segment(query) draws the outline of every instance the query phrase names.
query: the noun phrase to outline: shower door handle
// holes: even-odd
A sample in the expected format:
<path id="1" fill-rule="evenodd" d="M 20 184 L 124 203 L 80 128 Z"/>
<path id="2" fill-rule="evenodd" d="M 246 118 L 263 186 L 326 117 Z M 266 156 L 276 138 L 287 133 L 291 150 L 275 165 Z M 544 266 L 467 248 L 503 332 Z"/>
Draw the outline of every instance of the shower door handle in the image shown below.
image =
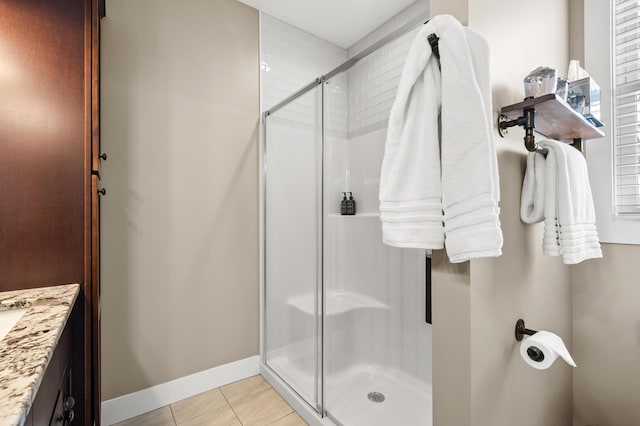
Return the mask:
<path id="1" fill-rule="evenodd" d="M 428 251 L 425 256 L 425 322 L 432 325 L 432 293 L 431 270 L 431 255 Z"/>

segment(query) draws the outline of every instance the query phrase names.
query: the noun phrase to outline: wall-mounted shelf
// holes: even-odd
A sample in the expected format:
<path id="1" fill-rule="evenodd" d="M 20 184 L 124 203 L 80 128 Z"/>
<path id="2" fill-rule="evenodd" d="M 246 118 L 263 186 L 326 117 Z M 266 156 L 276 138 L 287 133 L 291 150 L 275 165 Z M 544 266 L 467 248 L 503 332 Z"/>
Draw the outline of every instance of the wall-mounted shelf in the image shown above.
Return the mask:
<path id="1" fill-rule="evenodd" d="M 530 151 L 535 151 L 537 147 L 533 134 L 533 130 L 549 138 L 569 142 L 580 142 L 584 139 L 591 139 L 603 137 L 604 133 L 592 124 L 580 114 L 571 108 L 568 103 L 561 99 L 555 94 L 549 94 L 535 98 L 527 99 L 522 102 L 503 107 L 499 119 L 498 126 L 501 137 L 506 129 L 513 126 L 519 125 L 525 127 L 525 146 Z"/>

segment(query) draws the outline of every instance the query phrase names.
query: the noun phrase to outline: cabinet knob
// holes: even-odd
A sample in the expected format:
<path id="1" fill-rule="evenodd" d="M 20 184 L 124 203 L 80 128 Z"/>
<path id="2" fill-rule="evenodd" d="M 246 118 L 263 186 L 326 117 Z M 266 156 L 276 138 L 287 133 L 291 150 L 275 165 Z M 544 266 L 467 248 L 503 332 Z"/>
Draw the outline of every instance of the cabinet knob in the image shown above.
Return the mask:
<path id="1" fill-rule="evenodd" d="M 99 155 L 99 158 L 104 161 L 108 160 L 106 159 L 108 158 L 106 153 L 103 153 Z"/>
<path id="2" fill-rule="evenodd" d="M 65 411 L 69 411 L 73 409 L 75 405 L 76 402 L 74 397 L 70 395 L 67 395 L 64 399 L 63 406 L 63 410 Z"/>
<path id="3" fill-rule="evenodd" d="M 64 411 L 63 414 L 59 415 L 56 420 L 57 423 L 60 424 L 66 425 L 70 423 L 75 419 L 75 415 L 74 410 L 70 410 L 68 411 Z"/>
<path id="4" fill-rule="evenodd" d="M 97 190 L 98 195 L 100 195 L 105 196 L 106 194 L 106 189 L 104 188 L 102 188 Z"/>
<path id="5" fill-rule="evenodd" d="M 73 409 L 75 405 L 75 399 L 72 395 L 68 395 L 64 397 L 63 404 L 63 412 L 56 418 L 56 423 L 65 425 L 71 423 L 75 417 L 75 413 Z"/>

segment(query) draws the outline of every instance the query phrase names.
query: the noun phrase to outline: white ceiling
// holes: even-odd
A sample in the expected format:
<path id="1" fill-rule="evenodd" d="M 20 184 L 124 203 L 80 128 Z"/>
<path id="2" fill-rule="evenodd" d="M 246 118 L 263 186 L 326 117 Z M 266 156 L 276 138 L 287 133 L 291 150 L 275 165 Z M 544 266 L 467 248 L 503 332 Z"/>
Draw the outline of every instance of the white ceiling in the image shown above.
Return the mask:
<path id="1" fill-rule="evenodd" d="M 244 3 L 262 11 L 287 23 L 321 38 L 329 41 L 343 48 L 348 48 L 399 12 L 414 2 L 415 0 L 277 0 L 238 0 Z"/>

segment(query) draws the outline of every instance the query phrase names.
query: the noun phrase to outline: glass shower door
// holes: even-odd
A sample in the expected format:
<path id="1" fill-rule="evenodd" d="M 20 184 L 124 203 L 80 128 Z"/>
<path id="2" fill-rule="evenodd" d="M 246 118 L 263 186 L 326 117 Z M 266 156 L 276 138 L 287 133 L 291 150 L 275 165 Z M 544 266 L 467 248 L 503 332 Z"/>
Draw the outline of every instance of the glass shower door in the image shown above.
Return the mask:
<path id="1" fill-rule="evenodd" d="M 265 276 L 265 363 L 309 404 L 317 410 L 321 411 L 321 292 L 322 282 L 321 257 L 322 165 L 321 92 L 318 86 L 266 117 L 265 148 Z"/>
<path id="2" fill-rule="evenodd" d="M 325 410 L 328 416 L 338 424 L 353 426 L 400 425 L 428 426 L 432 424 L 431 401 L 431 325 L 425 322 L 426 296 L 426 266 L 424 250 L 392 248 L 383 244 L 378 205 L 378 188 L 386 134 L 386 123 L 374 121 L 378 112 L 358 108 L 363 94 L 358 91 L 358 64 L 350 70 L 337 75 L 324 83 L 325 142 L 324 149 L 324 338 Z M 340 204 L 343 192 L 352 192 L 356 203 L 356 215 L 341 215 Z"/>

